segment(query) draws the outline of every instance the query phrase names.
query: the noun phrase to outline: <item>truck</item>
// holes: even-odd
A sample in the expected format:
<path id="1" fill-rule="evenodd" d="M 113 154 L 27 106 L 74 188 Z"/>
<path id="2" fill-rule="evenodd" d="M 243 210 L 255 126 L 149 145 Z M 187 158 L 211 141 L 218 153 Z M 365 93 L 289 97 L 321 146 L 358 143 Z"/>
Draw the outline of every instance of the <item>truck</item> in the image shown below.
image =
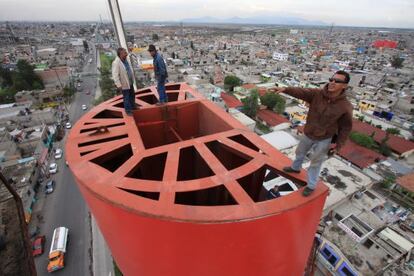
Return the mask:
<path id="1" fill-rule="evenodd" d="M 48 258 L 49 258 L 49 262 L 47 268 L 48 272 L 51 272 L 65 268 L 64 267 L 64 259 L 66 252 L 66 248 L 68 239 L 69 229 L 65 227 L 59 227 L 54 230 L 52 239 L 51 246 Z"/>

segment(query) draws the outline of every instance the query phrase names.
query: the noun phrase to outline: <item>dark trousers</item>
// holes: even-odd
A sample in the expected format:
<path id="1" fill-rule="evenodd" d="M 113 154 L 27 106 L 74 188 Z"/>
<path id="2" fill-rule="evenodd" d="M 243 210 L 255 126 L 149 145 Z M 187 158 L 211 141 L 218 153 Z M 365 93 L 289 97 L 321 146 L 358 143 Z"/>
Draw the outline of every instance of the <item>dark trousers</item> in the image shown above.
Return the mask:
<path id="1" fill-rule="evenodd" d="M 131 113 L 135 106 L 135 95 L 133 86 L 131 86 L 130 89 L 122 90 L 122 92 L 124 104 L 125 111 L 128 113 Z"/>

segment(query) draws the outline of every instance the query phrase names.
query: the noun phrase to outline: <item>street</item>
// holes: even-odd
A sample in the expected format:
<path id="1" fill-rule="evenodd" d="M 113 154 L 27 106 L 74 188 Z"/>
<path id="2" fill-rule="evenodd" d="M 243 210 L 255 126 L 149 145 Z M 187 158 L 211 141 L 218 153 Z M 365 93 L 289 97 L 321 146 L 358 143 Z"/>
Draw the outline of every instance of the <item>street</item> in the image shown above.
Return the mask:
<path id="1" fill-rule="evenodd" d="M 39 275 L 50 275 L 47 271 L 48 255 L 50 248 L 53 231 L 56 227 L 63 226 L 69 228 L 69 239 L 67 247 L 67 252 L 65 256 L 65 268 L 53 273 L 57 275 L 93 275 L 92 266 L 92 231 L 91 220 L 88 208 L 82 196 L 81 195 L 70 170 L 65 164 L 65 151 L 63 157 L 55 162 L 59 165 L 57 174 L 51 175 L 50 179 L 54 179 L 56 183 L 54 192 L 48 195 L 42 200 L 41 198 L 45 196 L 43 189 L 39 191 L 39 202 L 35 203 L 34 209 L 39 209 L 43 219 L 40 225 L 40 233 L 46 235 L 45 251 L 42 256 L 35 258 L 36 268 Z M 92 75 L 83 77 L 82 82 L 69 109 L 70 122 L 74 125 L 79 118 L 90 109 L 95 92 L 96 86 L 96 76 Z M 85 61 L 92 57 L 92 63 L 86 62 L 83 73 L 96 73 L 96 60 L 93 48 Z M 54 144 L 54 148 L 60 148 L 64 150 L 67 134 L 63 140 Z M 87 111 L 80 108 L 84 103 L 88 107 Z M 54 162 L 53 154 L 48 162 Z M 92 92 L 87 94 L 87 91 Z"/>

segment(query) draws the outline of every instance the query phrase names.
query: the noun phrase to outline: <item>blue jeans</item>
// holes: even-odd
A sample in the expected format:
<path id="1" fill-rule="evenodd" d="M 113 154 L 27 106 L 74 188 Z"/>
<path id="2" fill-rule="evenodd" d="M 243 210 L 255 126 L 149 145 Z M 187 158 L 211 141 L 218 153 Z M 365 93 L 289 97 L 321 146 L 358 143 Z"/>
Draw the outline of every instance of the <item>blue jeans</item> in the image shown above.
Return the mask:
<path id="1" fill-rule="evenodd" d="M 159 101 L 160 103 L 164 103 L 168 102 L 165 86 L 166 80 L 165 78 L 160 78 L 158 79 L 157 80 L 157 89 L 159 96 Z"/>
<path id="2" fill-rule="evenodd" d="M 135 95 L 133 86 L 132 85 L 130 89 L 122 90 L 122 92 L 124 104 L 125 111 L 128 113 L 132 113 L 132 111 L 135 106 Z"/>
<path id="3" fill-rule="evenodd" d="M 292 169 L 296 170 L 300 170 L 305 157 L 308 152 L 313 148 L 313 152 L 310 159 L 311 162 L 307 172 L 307 184 L 310 189 L 315 189 L 317 183 L 319 178 L 319 175 L 323 161 L 325 161 L 327 157 L 327 153 L 329 149 L 331 142 L 331 138 L 326 139 L 322 140 L 313 140 L 309 138 L 305 135 L 303 135 L 300 140 L 300 142 L 296 150 L 296 157 L 291 167 Z"/>

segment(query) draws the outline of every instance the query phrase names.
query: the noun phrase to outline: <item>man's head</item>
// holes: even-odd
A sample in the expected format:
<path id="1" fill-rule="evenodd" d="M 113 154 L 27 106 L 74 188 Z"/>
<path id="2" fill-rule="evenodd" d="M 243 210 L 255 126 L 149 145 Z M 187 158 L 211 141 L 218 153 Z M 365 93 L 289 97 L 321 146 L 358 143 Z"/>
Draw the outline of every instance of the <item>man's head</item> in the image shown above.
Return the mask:
<path id="1" fill-rule="evenodd" d="M 340 70 L 335 73 L 329 80 L 328 87 L 327 85 L 328 95 L 330 98 L 334 98 L 340 95 L 348 86 L 349 80 L 350 82 L 350 77 L 348 73 L 344 71 Z"/>
<path id="2" fill-rule="evenodd" d="M 157 51 L 155 46 L 151 44 L 151 46 L 150 44 L 148 50 L 152 57 L 154 57 Z"/>
<path id="3" fill-rule="evenodd" d="M 125 60 L 128 55 L 127 50 L 121 47 L 117 49 L 117 56 L 123 61 Z"/>

